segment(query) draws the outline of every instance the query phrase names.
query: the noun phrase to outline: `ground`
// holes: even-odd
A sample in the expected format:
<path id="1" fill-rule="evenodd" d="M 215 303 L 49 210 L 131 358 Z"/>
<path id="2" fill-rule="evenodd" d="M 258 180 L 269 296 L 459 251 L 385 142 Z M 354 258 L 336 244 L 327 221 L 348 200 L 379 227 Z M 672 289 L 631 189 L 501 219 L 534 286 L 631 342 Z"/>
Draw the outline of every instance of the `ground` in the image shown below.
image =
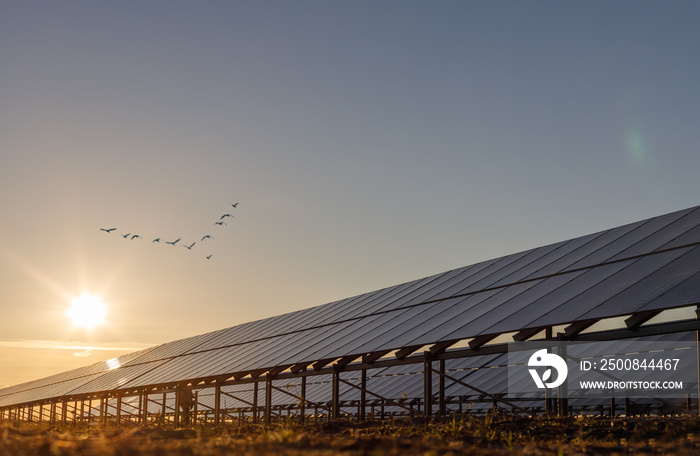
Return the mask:
<path id="1" fill-rule="evenodd" d="M 595 454 L 700 455 L 700 418 L 695 416 L 647 417 L 615 417 L 527 418 L 504 415 L 482 417 L 456 417 L 439 421 L 410 421 L 402 420 L 368 423 L 339 422 L 305 425 L 286 422 L 269 426 L 255 425 L 185 428 L 175 429 L 171 426 L 122 427 L 77 425 L 53 426 L 46 424 L 0 424 L 0 455 L 15 456 L 32 455 L 49 456 L 72 455 L 111 456 L 144 455 L 189 455 L 193 456 L 278 454 L 285 455 L 453 455 L 465 454 L 488 455 L 520 454 L 525 455 L 590 455 Z"/>

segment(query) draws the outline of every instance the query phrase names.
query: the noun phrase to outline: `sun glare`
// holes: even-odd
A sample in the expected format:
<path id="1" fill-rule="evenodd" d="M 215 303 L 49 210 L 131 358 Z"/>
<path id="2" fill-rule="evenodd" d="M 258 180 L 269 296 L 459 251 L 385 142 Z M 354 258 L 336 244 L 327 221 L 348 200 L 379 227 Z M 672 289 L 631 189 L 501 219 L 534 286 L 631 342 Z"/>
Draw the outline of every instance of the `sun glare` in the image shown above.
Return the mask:
<path id="1" fill-rule="evenodd" d="M 71 307 L 66 311 L 74 326 L 90 329 L 93 329 L 94 327 L 103 323 L 106 315 L 106 309 L 99 296 L 91 295 L 82 295 L 71 300 Z"/>

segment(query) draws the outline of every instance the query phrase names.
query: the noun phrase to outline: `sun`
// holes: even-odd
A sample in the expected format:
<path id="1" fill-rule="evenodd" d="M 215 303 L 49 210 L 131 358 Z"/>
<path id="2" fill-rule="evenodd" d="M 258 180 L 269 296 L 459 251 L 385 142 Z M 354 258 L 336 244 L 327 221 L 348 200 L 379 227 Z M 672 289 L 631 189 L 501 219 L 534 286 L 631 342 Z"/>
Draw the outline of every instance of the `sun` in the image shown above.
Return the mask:
<path id="1" fill-rule="evenodd" d="M 67 314 L 71 320 L 74 326 L 81 327 L 87 329 L 92 329 L 104 322 L 106 314 L 106 307 L 99 296 L 85 294 L 72 299 L 70 308 L 67 310 Z"/>

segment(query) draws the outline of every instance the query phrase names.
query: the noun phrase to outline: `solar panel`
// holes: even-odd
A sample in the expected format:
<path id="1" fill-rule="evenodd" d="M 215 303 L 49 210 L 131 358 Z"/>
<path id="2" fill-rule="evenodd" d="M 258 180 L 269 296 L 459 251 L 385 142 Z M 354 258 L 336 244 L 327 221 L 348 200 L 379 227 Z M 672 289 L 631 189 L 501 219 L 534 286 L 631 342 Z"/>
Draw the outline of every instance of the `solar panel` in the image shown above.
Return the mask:
<path id="1" fill-rule="evenodd" d="M 319 368 L 334 360 L 440 343 L 542 328 L 697 304 L 700 300 L 700 207 L 695 207 L 569 240 L 482 262 L 314 307 L 178 340 L 119 358 L 119 368 L 101 363 L 0 390 L 0 407 L 63 396 L 156 387 L 201 379 L 241 377 L 251 372 L 280 371 L 290 366 L 318 363 Z M 380 369 L 372 381 L 388 394 L 398 386 L 419 395 L 421 375 L 408 375 L 398 383 L 389 381 L 388 370 Z M 505 383 L 489 376 L 488 369 L 458 371 L 460 377 L 501 392 Z M 496 362 L 499 355 L 451 361 L 452 366 L 477 366 L 484 362 Z M 342 392 L 356 398 L 357 391 L 345 384 Z"/>

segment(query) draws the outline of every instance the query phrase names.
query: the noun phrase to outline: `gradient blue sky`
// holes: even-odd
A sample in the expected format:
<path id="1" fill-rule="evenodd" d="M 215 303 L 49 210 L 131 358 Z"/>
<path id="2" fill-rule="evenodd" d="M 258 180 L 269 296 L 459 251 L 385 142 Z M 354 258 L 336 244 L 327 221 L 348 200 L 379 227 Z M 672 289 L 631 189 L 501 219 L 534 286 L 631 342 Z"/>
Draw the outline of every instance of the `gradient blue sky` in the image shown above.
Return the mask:
<path id="1" fill-rule="evenodd" d="M 700 82 L 700 3 L 683 1 L 487 2 L 465 1 L 249 1 L 168 1 L 0 2 L 0 314 L 0 386 L 25 381 L 147 346 L 323 303 L 477 262 L 699 204 Z M 72 327 L 65 314 L 70 298 L 85 292 L 99 294 L 109 307 L 108 324 L 89 332 Z M 153 238 L 197 240 L 206 233 L 216 237 L 191 249 L 150 243 Z M 98 229 L 118 226 L 117 233 L 140 233 L 145 239 L 131 242 Z M 212 223 L 231 209 L 237 218 L 223 228 Z"/>

